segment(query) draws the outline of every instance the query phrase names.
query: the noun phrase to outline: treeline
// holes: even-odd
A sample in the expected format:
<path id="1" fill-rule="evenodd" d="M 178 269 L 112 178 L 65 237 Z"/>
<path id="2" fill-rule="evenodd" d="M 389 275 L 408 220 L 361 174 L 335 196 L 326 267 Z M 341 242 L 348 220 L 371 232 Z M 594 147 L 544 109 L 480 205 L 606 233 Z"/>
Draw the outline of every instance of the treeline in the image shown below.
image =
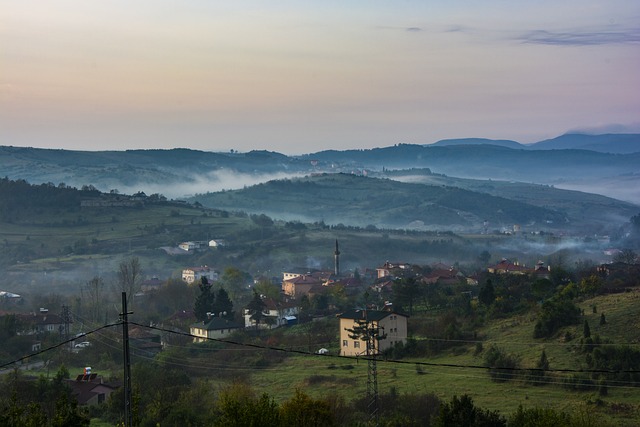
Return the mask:
<path id="1" fill-rule="evenodd" d="M 63 210 L 67 212 L 79 210 L 81 200 L 89 196 L 96 196 L 101 193 L 92 186 L 86 186 L 79 190 L 62 183 L 56 185 L 52 183 L 47 183 L 39 185 L 33 185 L 24 180 L 11 180 L 6 177 L 0 180 L 0 221 L 12 223 L 21 220 L 25 215 L 29 216 L 33 213 L 39 214 L 45 212 L 45 210 L 54 212 Z"/>
<path id="2" fill-rule="evenodd" d="M 336 426 L 366 426 L 376 419 L 381 426 L 432 427 L 523 427 L 544 426 L 569 427 L 608 426 L 587 409 L 579 409 L 571 413 L 545 408 L 520 408 L 509 416 L 477 406 L 469 395 L 454 396 L 447 402 L 432 393 L 399 393 L 393 388 L 387 393 L 381 393 L 373 407 L 368 396 L 355 397 L 350 402 L 331 392 L 322 397 L 314 397 L 297 388 L 290 399 L 278 402 L 267 391 L 259 392 L 243 381 L 221 386 L 206 380 L 193 380 L 178 368 L 168 368 L 155 363 L 133 365 L 132 417 L 134 426 L 147 427 L 161 426 L 277 427 Z M 63 366 L 51 380 L 45 377 L 33 378 L 24 376 L 17 371 L 3 378 L 0 394 L 0 425 L 21 426 L 88 426 L 91 418 L 108 423 L 120 425 L 124 422 L 124 389 L 120 388 L 111 394 L 105 404 L 91 407 L 78 407 L 65 380 L 69 378 L 69 373 Z"/>

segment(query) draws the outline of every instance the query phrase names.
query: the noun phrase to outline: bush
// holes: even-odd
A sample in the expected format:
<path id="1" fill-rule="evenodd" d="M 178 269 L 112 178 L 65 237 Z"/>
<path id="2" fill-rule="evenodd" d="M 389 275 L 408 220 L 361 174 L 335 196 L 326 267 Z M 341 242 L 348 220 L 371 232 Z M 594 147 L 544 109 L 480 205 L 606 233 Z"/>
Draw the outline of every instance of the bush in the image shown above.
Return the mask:
<path id="1" fill-rule="evenodd" d="M 509 418 L 508 423 L 509 427 L 530 427 L 543 426 L 566 427 L 571 426 L 571 417 L 567 414 L 563 412 L 559 412 L 553 409 L 547 408 L 532 408 L 524 409 L 521 404 L 516 412 Z"/>
<path id="2" fill-rule="evenodd" d="M 509 354 L 495 345 L 492 345 L 486 350 L 484 359 L 486 364 L 489 368 L 489 373 L 492 379 L 492 380 L 500 382 L 513 379 L 519 374 L 515 369 L 519 367 L 520 361 L 519 357 L 513 354 Z"/>
<path id="3" fill-rule="evenodd" d="M 558 299 L 550 299 L 543 304 L 539 319 L 534 328 L 534 338 L 548 338 L 554 335 L 561 327 L 575 324 L 579 321 L 580 315 L 580 310 L 572 301 L 566 298 L 560 298 Z"/>
<path id="4" fill-rule="evenodd" d="M 441 406 L 439 415 L 436 421 L 436 425 L 441 427 L 468 426 L 491 426 L 496 427 L 507 426 L 506 420 L 496 411 L 484 410 L 474 405 L 472 398 L 467 395 L 464 395 L 459 398 L 453 395 L 452 401 Z"/>

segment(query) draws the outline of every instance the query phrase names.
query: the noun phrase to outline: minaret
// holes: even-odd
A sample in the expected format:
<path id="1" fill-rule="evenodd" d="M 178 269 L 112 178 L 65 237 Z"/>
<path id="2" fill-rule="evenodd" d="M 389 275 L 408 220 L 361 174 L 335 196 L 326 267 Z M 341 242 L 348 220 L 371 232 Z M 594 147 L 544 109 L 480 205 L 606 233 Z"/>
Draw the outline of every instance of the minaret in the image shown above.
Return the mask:
<path id="1" fill-rule="evenodd" d="M 339 276 L 340 272 L 339 259 L 340 252 L 338 246 L 338 241 L 337 238 L 335 243 L 334 260 L 334 272 L 335 276 Z"/>

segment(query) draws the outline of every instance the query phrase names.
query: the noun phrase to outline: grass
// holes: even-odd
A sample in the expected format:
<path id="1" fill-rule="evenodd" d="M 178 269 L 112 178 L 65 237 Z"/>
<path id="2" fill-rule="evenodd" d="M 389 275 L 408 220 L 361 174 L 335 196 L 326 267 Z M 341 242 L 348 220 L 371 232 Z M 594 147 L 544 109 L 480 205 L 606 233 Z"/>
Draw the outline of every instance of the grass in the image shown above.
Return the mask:
<path id="1" fill-rule="evenodd" d="M 483 355 L 474 356 L 474 342 L 467 346 L 455 348 L 431 358 L 405 359 L 400 363 L 379 360 L 377 364 L 379 393 L 386 393 L 393 389 L 400 393 L 434 393 L 446 402 L 454 395 L 470 394 L 478 405 L 507 415 L 516 411 L 519 405 L 526 407 L 546 407 L 569 412 L 579 410 L 593 412 L 593 416 L 620 426 L 635 426 L 640 422 L 640 407 L 638 399 L 638 388 L 608 386 L 608 396 L 600 397 L 597 386 L 585 391 L 572 391 L 561 387 L 560 382 L 568 373 L 552 373 L 552 384 L 536 386 L 518 380 L 499 383 L 492 381 L 485 369 L 439 366 L 417 366 L 415 362 L 443 365 L 484 366 Z M 297 387 L 316 397 L 324 396 L 329 393 L 342 395 L 347 400 L 365 395 L 367 382 L 367 361 L 348 358 L 318 356 L 296 356 L 287 359 L 280 365 L 255 372 L 250 379 L 255 389 L 266 390 L 280 401 L 290 398 Z M 536 340 L 532 338 L 535 316 L 525 315 L 491 322 L 481 332 L 485 349 L 492 343 L 521 357 L 521 367 L 534 367 L 544 348 L 552 369 L 576 369 L 584 367 L 584 356 L 576 351 L 572 342 L 564 342 L 564 332 L 569 331 L 576 337 L 581 337 L 582 325 L 565 328 L 554 338 L 547 340 Z M 590 322 L 592 335 L 596 333 L 619 344 L 628 343 L 637 347 L 638 316 L 637 310 L 640 291 L 630 293 L 600 296 L 583 301 L 578 305 L 585 310 L 585 317 Z M 606 314 L 607 324 L 599 326 L 601 312 Z M 590 308 L 596 304 L 597 314 Z"/>

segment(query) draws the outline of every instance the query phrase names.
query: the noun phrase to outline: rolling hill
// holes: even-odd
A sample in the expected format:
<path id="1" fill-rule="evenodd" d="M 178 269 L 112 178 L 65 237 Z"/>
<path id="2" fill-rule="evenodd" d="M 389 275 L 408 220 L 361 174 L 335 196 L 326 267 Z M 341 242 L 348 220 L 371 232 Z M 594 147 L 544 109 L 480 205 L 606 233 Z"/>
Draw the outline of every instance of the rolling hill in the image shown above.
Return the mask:
<path id="1" fill-rule="evenodd" d="M 185 149 L 108 151 L 74 151 L 0 146 L 0 175 L 13 179 L 23 179 L 35 184 L 50 183 L 81 187 L 89 184 L 102 191 L 118 190 L 127 194 L 142 190 L 149 194 L 160 193 L 175 199 L 191 194 L 238 188 L 274 179 L 316 173 L 354 172 L 365 170 L 373 172 L 394 169 L 428 168 L 434 172 L 462 178 L 502 180 L 554 185 L 607 195 L 640 204 L 640 195 L 632 189 L 640 187 L 640 151 L 637 147 L 638 135 L 586 135 L 568 134 L 550 140 L 528 145 L 506 140 L 488 140 L 477 138 L 441 141 L 430 145 L 399 144 L 387 147 L 362 150 L 324 151 L 298 156 L 290 156 L 268 151 L 235 152 L 221 153 Z"/>
<path id="2" fill-rule="evenodd" d="M 611 223 L 611 218 L 618 217 L 621 222 L 637 212 L 634 206 L 601 196 L 583 195 L 577 192 L 559 191 L 547 186 L 510 185 L 486 182 L 477 184 L 473 181 L 450 179 L 440 176 L 424 175 L 420 184 L 345 174 L 325 174 L 301 178 L 271 181 L 241 190 L 202 194 L 192 198 L 205 206 L 266 214 L 289 220 L 294 219 L 309 222 L 324 221 L 328 223 L 383 228 L 402 228 L 427 230 L 482 231 L 486 220 L 492 228 L 512 228 L 515 223 L 534 229 L 564 229 L 574 227 L 588 227 L 588 224 Z"/>

